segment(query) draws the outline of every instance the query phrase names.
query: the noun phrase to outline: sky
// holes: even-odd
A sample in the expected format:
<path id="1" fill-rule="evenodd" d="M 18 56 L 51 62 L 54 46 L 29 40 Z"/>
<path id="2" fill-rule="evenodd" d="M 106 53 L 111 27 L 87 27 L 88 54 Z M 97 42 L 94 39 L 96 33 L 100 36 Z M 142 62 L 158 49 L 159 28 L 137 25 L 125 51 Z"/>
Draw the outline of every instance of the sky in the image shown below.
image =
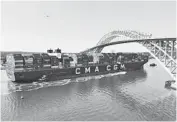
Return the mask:
<path id="1" fill-rule="evenodd" d="M 1 45 L 1 51 L 19 51 L 42 52 L 46 52 L 47 49 L 52 48 L 52 49 L 61 48 L 63 52 L 79 52 L 91 47 L 95 46 L 100 39 L 106 34 L 112 31 L 121 29 L 122 30 L 134 30 L 147 33 L 151 33 L 154 38 L 172 37 L 176 37 L 176 2 L 155 1 L 138 1 L 134 2 L 126 1 L 124 2 L 120 1 L 108 2 L 104 1 L 104 2 L 97 1 L 87 2 L 88 1 L 81 2 L 71 1 L 73 2 L 56 1 L 52 2 L 46 1 L 42 2 L 38 1 L 25 2 L 21 1 L 7 1 L 1 3 L 1 30 L 2 34 Z M 103 50 L 106 52 L 111 50 L 118 51 L 141 51 L 145 48 L 135 43 L 133 44 L 119 45 L 107 47 Z"/>

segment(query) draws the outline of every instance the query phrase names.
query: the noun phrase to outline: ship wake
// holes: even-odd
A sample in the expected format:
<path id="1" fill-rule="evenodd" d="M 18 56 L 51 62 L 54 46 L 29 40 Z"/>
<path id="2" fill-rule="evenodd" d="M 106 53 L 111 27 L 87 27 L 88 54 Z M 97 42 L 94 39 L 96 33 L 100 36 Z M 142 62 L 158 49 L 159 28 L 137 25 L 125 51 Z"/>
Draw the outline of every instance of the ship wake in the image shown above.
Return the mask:
<path id="1" fill-rule="evenodd" d="M 38 82 L 40 81 L 35 81 L 32 83 L 23 83 L 25 84 L 16 83 L 9 81 L 6 82 L 7 89 L 6 90 L 6 91 L 1 92 L 1 95 L 4 95 L 9 94 L 15 92 L 29 91 L 36 90 L 43 88 L 45 88 L 55 86 L 61 86 L 69 84 L 73 82 L 84 82 L 94 79 L 100 79 L 105 77 L 109 77 L 117 75 L 123 75 L 127 73 L 125 72 L 120 72 L 116 73 L 113 73 L 102 75 L 93 76 L 81 77 L 73 79 L 67 79 L 55 81 L 46 82 L 42 81 Z"/>

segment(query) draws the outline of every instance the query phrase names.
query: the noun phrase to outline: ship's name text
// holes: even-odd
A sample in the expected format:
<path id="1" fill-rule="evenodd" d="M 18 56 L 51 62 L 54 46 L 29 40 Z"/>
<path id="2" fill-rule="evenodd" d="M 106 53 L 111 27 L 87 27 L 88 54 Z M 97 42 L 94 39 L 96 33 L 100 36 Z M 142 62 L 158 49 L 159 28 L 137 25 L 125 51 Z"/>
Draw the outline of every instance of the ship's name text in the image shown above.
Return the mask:
<path id="1" fill-rule="evenodd" d="M 91 71 L 91 67 L 85 67 L 84 71 L 82 71 L 82 73 L 81 72 L 81 68 L 79 68 L 79 67 L 75 69 L 75 74 L 79 74 L 86 73 L 96 72 L 100 72 L 100 70 L 99 66 L 95 66 L 94 68 L 93 66 Z M 109 65 L 105 66 L 106 68 L 107 69 L 104 68 L 105 71 L 117 70 L 124 69 L 125 69 L 125 68 L 124 64 L 119 65 L 115 64 L 116 65 L 111 65 L 113 66 Z M 101 72 L 103 71 L 102 69 Z"/>

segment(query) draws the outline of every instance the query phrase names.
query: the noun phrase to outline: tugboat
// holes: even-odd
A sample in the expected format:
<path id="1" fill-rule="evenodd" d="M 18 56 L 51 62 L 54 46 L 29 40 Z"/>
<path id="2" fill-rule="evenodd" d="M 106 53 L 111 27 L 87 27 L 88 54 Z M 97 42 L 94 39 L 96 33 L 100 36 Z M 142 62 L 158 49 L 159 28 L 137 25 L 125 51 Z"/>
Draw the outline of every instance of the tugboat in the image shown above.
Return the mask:
<path id="1" fill-rule="evenodd" d="M 91 54 L 71 53 L 61 53 L 61 49 L 57 48 L 54 52 L 52 49 L 48 50 L 47 49 L 47 53 L 33 53 L 25 54 L 21 53 L 15 54 L 10 54 L 6 56 L 6 68 L 7 76 L 12 80 L 10 81 L 20 82 L 24 83 L 25 82 L 48 81 L 60 80 L 65 79 L 78 77 L 82 77 L 94 75 L 104 74 L 125 71 L 142 69 L 144 64 L 148 62 L 148 56 L 143 53 L 95 53 Z"/>

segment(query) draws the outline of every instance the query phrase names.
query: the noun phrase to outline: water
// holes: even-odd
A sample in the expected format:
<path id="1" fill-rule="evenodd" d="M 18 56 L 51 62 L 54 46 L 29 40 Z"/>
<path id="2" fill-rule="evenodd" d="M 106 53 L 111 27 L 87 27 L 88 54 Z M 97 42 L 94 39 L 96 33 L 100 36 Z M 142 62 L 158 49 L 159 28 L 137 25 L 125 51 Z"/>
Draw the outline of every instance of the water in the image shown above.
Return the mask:
<path id="1" fill-rule="evenodd" d="M 118 121 L 124 120 L 129 121 L 147 121 L 145 120 L 154 121 L 176 121 L 176 91 L 163 88 L 166 80 L 170 80 L 171 78 L 169 74 L 154 60 L 150 60 L 144 67 L 144 70 L 132 72 L 124 73 L 119 73 L 104 75 L 83 78 L 71 79 L 67 79 L 60 81 L 46 82 L 40 83 L 36 82 L 27 84 L 19 84 L 6 81 L 4 75 L 2 75 L 1 84 L 1 119 L 4 121 L 35 121 L 39 120 L 52 121 L 68 120 L 83 121 L 85 120 L 90 121 L 105 120 L 109 121 L 113 120 Z M 149 67 L 149 63 L 153 62 L 157 63 L 157 67 Z M 25 99 L 20 99 L 22 95 Z"/>

